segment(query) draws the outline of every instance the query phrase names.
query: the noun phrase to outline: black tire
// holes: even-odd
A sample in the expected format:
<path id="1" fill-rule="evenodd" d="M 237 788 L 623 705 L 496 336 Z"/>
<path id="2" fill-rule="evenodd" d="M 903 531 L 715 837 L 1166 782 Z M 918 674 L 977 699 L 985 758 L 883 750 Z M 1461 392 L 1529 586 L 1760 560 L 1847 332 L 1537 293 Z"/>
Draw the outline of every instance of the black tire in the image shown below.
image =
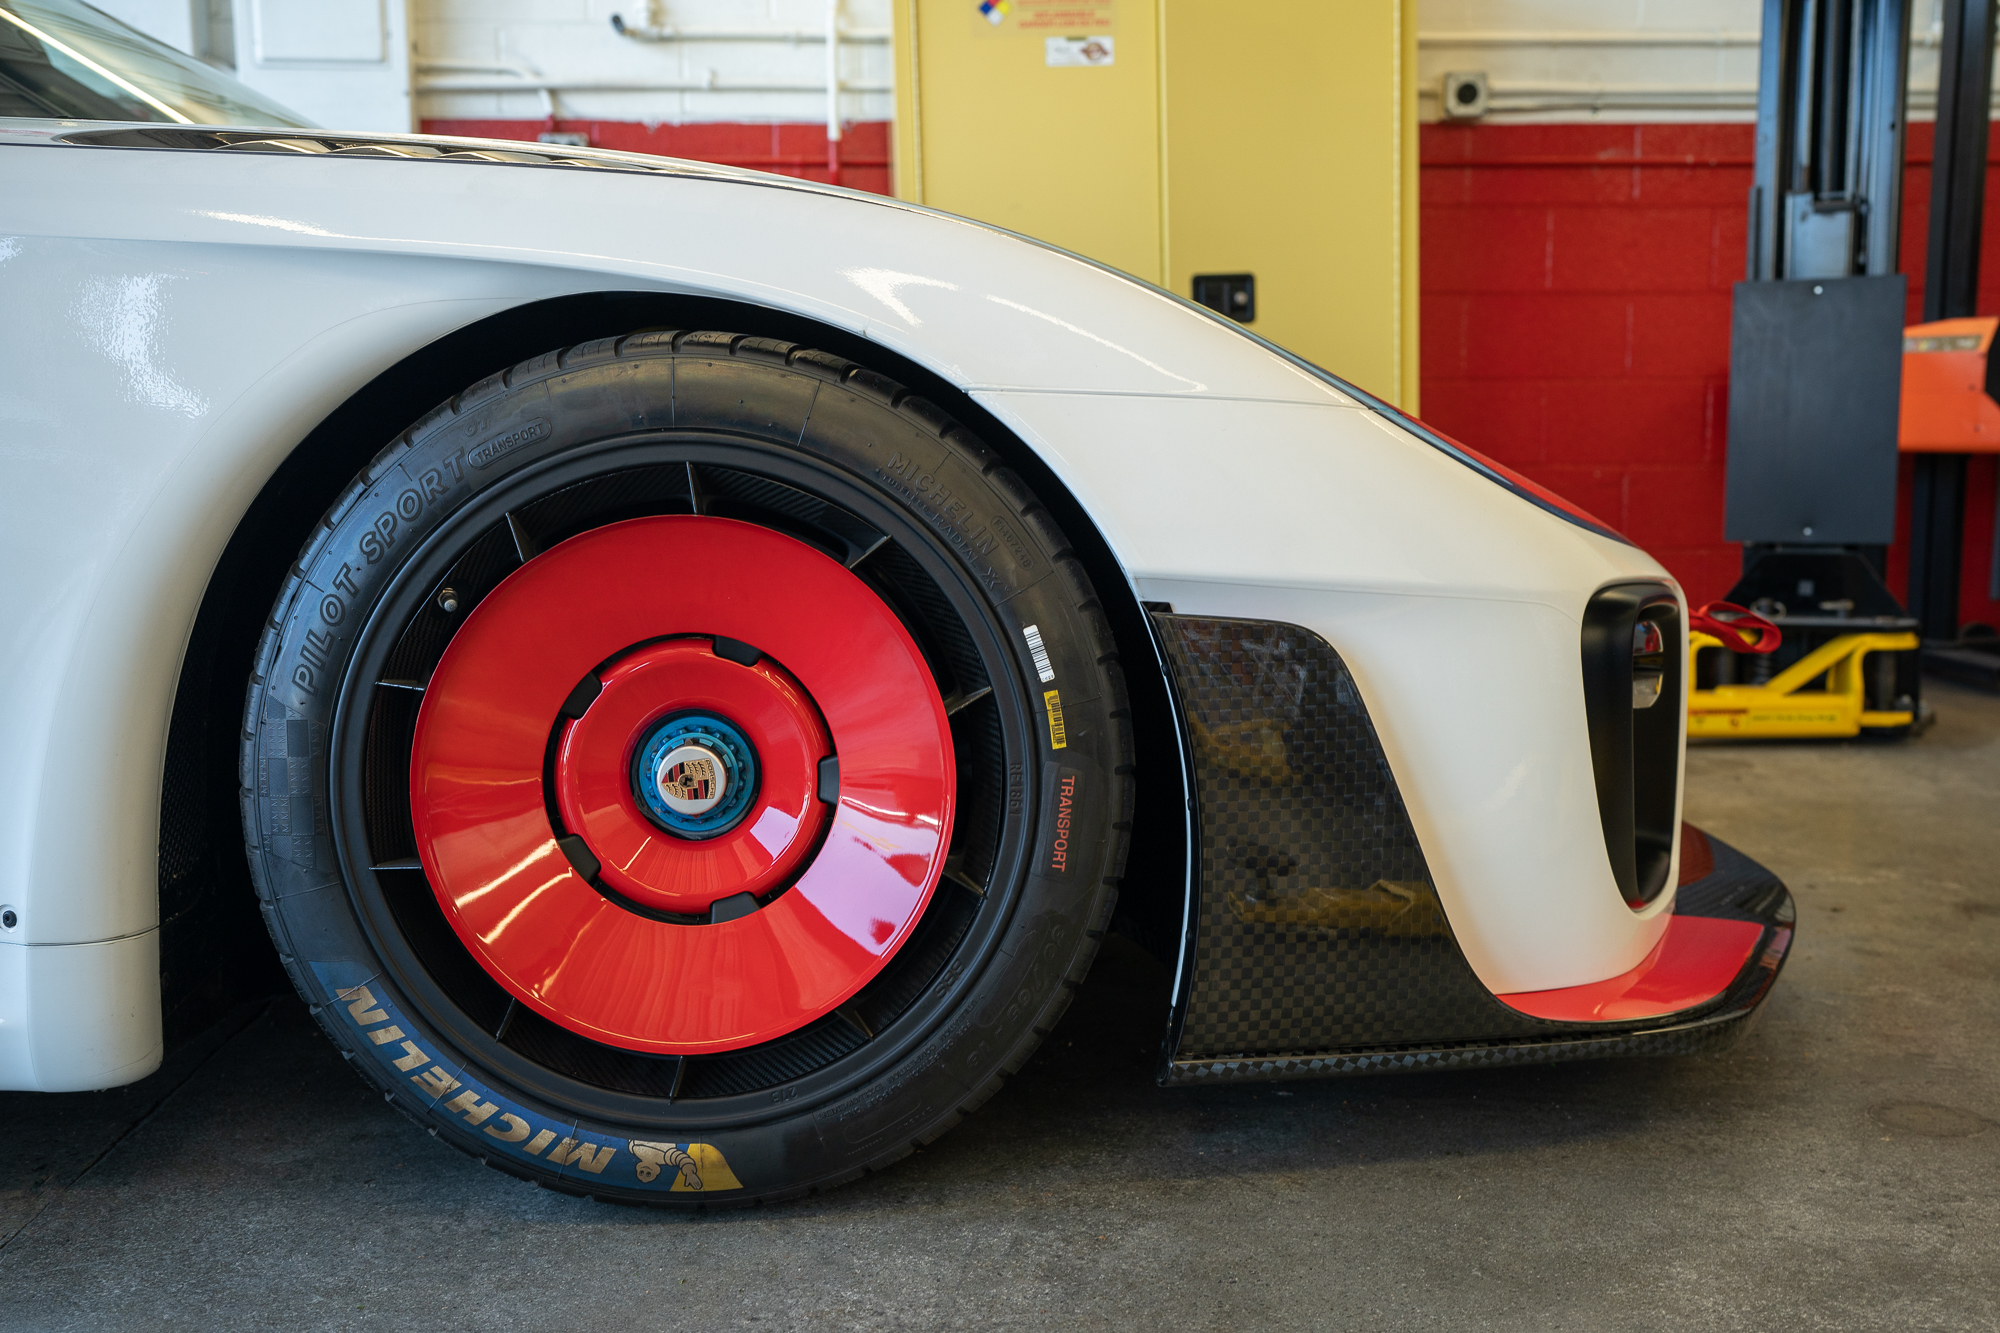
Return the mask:
<path id="1" fill-rule="evenodd" d="M 282 962 L 321 1025 L 365 1080 L 436 1136 L 502 1170 L 566 1192 L 631 1202 L 700 1207 L 782 1199 L 841 1184 L 930 1142 L 993 1094 L 1049 1031 L 1082 978 L 1112 911 L 1134 800 L 1129 711 L 1111 632 L 1087 578 L 1045 509 L 996 455 L 937 408 L 870 370 L 800 346 L 730 334 L 653 332 L 553 351 L 475 384 L 423 418 L 385 449 L 334 503 L 286 581 L 261 641 L 248 691 L 241 755 L 242 809 L 251 873 Z M 426 679 L 464 615 L 523 558 L 603 522 L 691 510 L 763 523 L 854 563 L 911 630 L 948 701 L 974 700 L 951 716 L 961 805 L 951 833 L 952 871 L 888 967 L 840 1012 L 763 1045 L 715 1056 L 658 1058 L 595 1043 L 517 1005 L 457 939 L 411 854 L 408 761 L 416 695 L 376 685 L 386 678 Z M 1064 858 L 1051 858 L 1057 781 L 1073 796 Z M 1055 750 L 1044 693 L 1058 688 L 1064 747 Z M 447 582 L 463 605 L 446 615 L 436 603 Z M 1038 664 L 1023 633 L 1033 625 L 1049 658 Z"/>

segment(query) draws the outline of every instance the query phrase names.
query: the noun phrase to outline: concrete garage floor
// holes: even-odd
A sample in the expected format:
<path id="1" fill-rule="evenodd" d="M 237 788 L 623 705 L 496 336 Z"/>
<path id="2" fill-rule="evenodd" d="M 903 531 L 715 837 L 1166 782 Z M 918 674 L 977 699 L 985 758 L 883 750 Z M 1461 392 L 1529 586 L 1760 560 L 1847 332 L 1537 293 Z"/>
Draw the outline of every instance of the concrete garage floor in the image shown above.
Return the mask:
<path id="1" fill-rule="evenodd" d="M 0 1328 L 995 1328 L 1992 1329 L 2000 1312 L 2000 699 L 1937 685 L 1938 726 L 1915 743 L 1700 748 L 1690 759 L 1689 816 L 1781 872 L 1800 902 L 1800 941 L 1757 1029 L 1730 1056 L 1165 1092 L 1152 1086 L 1159 973 L 1139 952 L 1115 940 L 1054 1040 L 1007 1090 L 939 1144 L 884 1175 L 804 1205 L 691 1217 L 601 1206 L 536 1191 L 441 1148 L 363 1089 L 290 997 L 238 1016 L 135 1088 L 92 1095 L 0 1097 L 8 1150 L 0 1178 Z"/>

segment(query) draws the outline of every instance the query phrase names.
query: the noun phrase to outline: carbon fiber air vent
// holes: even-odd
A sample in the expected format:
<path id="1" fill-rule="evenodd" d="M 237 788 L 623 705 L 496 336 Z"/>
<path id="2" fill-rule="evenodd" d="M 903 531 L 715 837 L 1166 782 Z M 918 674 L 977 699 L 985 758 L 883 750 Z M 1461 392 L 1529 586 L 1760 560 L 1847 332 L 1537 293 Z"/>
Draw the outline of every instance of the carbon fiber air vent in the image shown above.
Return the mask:
<path id="1" fill-rule="evenodd" d="M 389 136 L 362 136 L 313 133 L 281 133 L 160 126 L 83 131 L 58 137 L 58 142 L 81 146 L 155 149 L 177 151 L 230 151 L 285 156 L 331 156 L 391 158 L 422 161 L 518 165 L 688 176 L 741 177 L 755 175 L 736 169 L 694 162 L 650 160 L 632 154 L 556 153 L 478 141 L 426 140 Z"/>

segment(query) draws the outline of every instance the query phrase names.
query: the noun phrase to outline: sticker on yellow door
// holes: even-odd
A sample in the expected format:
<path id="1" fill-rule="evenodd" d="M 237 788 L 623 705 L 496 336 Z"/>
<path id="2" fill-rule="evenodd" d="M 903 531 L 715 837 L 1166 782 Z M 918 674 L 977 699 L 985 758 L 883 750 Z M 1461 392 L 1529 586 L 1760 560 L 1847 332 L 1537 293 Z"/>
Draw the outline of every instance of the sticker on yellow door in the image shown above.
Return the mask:
<path id="1" fill-rule="evenodd" d="M 1052 36 L 1045 38 L 1045 65 L 1052 67 L 1093 66 L 1108 66 L 1114 63 L 1115 49 L 1112 35 L 1071 37 Z"/>

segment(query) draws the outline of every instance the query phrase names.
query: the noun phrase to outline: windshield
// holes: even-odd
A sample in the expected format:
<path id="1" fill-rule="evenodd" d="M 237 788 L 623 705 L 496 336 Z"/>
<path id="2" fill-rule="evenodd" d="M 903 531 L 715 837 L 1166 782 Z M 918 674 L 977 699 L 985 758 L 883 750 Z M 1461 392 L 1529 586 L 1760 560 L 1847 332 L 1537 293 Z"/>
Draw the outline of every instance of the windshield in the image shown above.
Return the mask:
<path id="1" fill-rule="evenodd" d="M 308 121 L 217 70 L 150 37 L 77 0 L 0 0 L 0 117 L 146 121 L 225 126 L 310 127 Z"/>

